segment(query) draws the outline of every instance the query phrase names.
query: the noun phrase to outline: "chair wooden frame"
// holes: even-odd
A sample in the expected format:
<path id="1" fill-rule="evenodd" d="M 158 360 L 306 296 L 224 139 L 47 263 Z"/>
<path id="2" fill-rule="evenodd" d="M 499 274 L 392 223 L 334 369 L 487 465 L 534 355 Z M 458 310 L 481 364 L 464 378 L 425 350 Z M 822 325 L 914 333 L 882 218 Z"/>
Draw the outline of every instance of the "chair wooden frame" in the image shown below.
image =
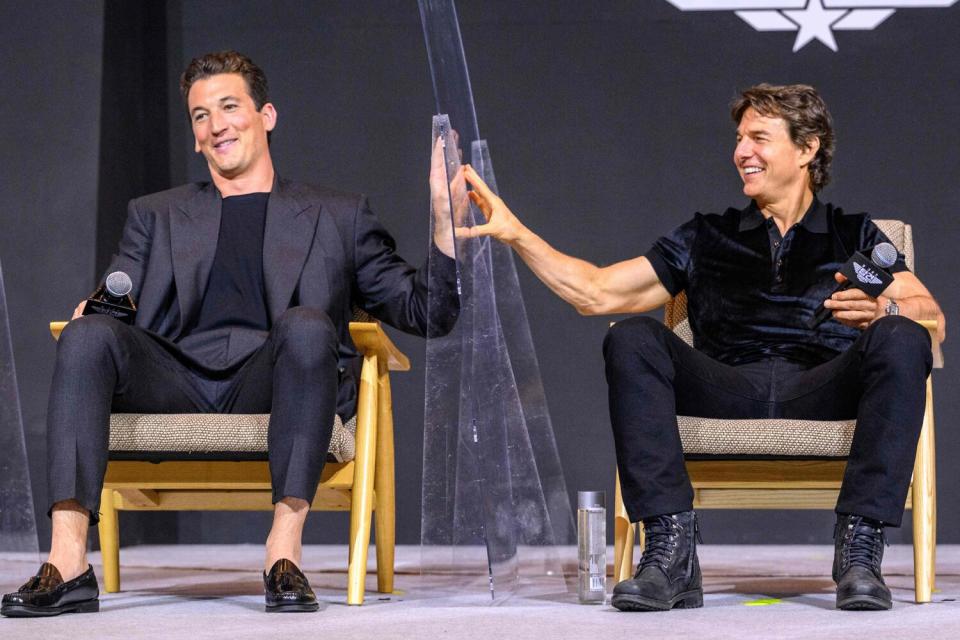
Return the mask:
<path id="1" fill-rule="evenodd" d="M 351 462 L 326 464 L 311 508 L 317 510 L 350 511 L 350 531 L 347 604 L 358 605 L 363 603 L 372 514 L 375 509 L 377 588 L 380 593 L 393 592 L 395 535 L 395 491 L 392 404 L 389 371 L 409 371 L 409 360 L 390 340 L 377 322 L 351 322 L 348 330 L 363 359 L 358 398 L 355 459 Z M 101 499 L 100 539 L 106 593 L 120 591 L 119 560 L 119 511 L 251 510 L 273 510 L 268 461 L 174 461 L 154 462 L 113 460 L 108 463 Z M 66 322 L 52 322 L 50 332 L 58 339 Z"/>
<path id="2" fill-rule="evenodd" d="M 694 508 L 761 509 L 783 508 L 794 509 L 831 509 L 835 507 L 846 464 L 845 460 L 802 459 L 798 460 L 719 460 L 686 460 L 686 467 L 694 492 Z M 914 558 L 915 598 L 916 603 L 930 602 L 935 581 L 936 522 L 935 442 L 932 380 L 929 376 L 926 383 L 925 411 L 906 508 L 912 510 Z M 614 577 L 617 582 L 633 577 L 633 542 L 638 537 L 642 548 L 642 522 L 637 526 L 630 522 L 623 503 L 618 473 L 615 490 L 614 523 L 615 536 Z M 673 328 L 686 317 L 686 303 L 676 304 L 674 300 L 666 306 L 665 323 Z M 938 322 L 925 320 L 920 322 L 931 334 L 935 369 L 943 366 L 943 360 L 937 337 Z M 910 225 L 904 225 L 904 244 L 909 244 L 909 253 L 913 252 Z M 876 221 L 885 224 L 897 221 Z"/>
<path id="3" fill-rule="evenodd" d="M 846 465 L 846 460 L 687 460 L 686 466 L 694 491 L 694 508 L 755 509 L 834 509 Z M 935 585 L 936 523 L 935 446 L 932 381 L 927 377 L 925 413 L 918 445 L 912 481 L 905 508 L 912 509 L 915 600 L 918 604 L 930 602 Z M 633 576 L 633 545 L 638 536 L 642 547 L 642 523 L 631 523 L 623 503 L 619 478 L 617 474 L 615 493 L 614 520 L 615 545 L 614 554 L 614 578 L 618 583 Z M 936 343 L 937 321 L 922 321 Z"/>

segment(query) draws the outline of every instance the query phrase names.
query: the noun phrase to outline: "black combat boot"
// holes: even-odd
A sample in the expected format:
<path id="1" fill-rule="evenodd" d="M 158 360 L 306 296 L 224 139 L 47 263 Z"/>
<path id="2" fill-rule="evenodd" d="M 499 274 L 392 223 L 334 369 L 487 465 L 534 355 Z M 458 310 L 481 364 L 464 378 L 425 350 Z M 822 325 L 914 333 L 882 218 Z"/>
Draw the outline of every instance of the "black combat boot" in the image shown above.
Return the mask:
<path id="1" fill-rule="evenodd" d="M 644 519 L 645 547 L 634 578 L 621 582 L 615 586 L 612 599 L 613 606 L 622 611 L 660 611 L 675 608 L 694 608 L 703 606 L 702 578 L 696 551 L 696 543 L 700 536 L 696 516 L 693 510 L 674 514 Z"/>
<path id="2" fill-rule="evenodd" d="M 860 516 L 847 514 L 839 514 L 834 534 L 835 544 L 835 554 L 833 566 L 833 578 L 837 585 L 836 607 L 845 610 L 886 610 L 892 607 L 891 594 L 881 575 L 881 565 L 885 542 L 882 524 Z"/>

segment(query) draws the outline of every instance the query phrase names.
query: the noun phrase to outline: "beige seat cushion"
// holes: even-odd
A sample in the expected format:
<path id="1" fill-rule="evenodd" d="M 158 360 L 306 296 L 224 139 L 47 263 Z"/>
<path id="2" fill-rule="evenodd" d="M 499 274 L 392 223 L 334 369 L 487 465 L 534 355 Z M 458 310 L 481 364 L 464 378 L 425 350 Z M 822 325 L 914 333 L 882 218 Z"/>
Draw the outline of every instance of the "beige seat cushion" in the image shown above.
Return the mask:
<path id="1" fill-rule="evenodd" d="M 216 454 L 219 458 L 229 453 L 248 454 L 266 453 L 269 414 L 145 414 L 120 413 L 111 415 L 109 452 L 136 453 L 180 453 L 200 457 L 204 454 Z M 329 451 L 330 456 L 338 462 L 352 461 L 355 454 L 356 417 L 345 423 L 336 415 Z"/>
<path id="2" fill-rule="evenodd" d="M 677 417 L 684 453 L 698 455 L 751 456 L 846 457 L 849 453 L 856 421 L 821 421 L 778 419 L 731 420 L 683 416 Z"/>

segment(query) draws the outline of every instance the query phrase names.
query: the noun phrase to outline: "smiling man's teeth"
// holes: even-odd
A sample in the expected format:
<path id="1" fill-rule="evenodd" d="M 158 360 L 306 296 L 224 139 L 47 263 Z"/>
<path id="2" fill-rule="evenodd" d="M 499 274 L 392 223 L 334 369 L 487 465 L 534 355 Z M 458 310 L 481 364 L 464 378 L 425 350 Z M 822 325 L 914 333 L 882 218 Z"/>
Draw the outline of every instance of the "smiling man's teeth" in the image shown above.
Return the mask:
<path id="1" fill-rule="evenodd" d="M 759 167 L 746 167 L 744 171 L 744 173 L 748 175 L 758 173 L 763 171 L 763 169 Z"/>

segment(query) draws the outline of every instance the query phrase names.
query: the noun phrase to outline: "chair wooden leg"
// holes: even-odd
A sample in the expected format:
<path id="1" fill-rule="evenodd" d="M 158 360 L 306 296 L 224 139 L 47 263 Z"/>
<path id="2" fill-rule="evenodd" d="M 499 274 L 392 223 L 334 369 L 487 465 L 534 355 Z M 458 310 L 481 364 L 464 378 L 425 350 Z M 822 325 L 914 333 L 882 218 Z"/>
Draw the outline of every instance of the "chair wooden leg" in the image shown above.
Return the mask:
<path id="1" fill-rule="evenodd" d="M 377 453 L 375 469 L 375 529 L 378 591 L 382 593 L 392 593 L 394 585 L 395 539 L 395 489 L 392 402 L 389 374 L 385 362 L 380 365 L 382 370 L 379 375 L 377 441 Z"/>
<path id="2" fill-rule="evenodd" d="M 98 525 L 98 529 L 104 576 L 104 590 L 108 593 L 118 592 L 120 588 L 119 559 L 119 532 L 118 513 L 114 504 L 114 492 L 110 489 L 102 489 L 101 496 L 100 519 Z"/>
<path id="3" fill-rule="evenodd" d="M 618 472 L 616 476 L 614 513 L 614 531 L 615 535 L 613 575 L 614 582 L 618 583 L 632 577 L 633 551 L 635 531 L 635 527 L 630 521 L 623 503 Z"/>
<path id="4" fill-rule="evenodd" d="M 350 525 L 350 555 L 348 573 L 348 605 L 358 605 L 363 604 L 368 550 L 370 539 L 374 495 L 374 476 L 376 459 L 378 374 L 377 355 L 364 356 L 359 388 L 356 454 Z"/>
<path id="5" fill-rule="evenodd" d="M 919 442 L 913 478 L 912 495 L 915 579 L 915 599 L 917 603 L 931 602 L 935 579 L 936 525 L 935 443 L 931 381 L 928 377 L 925 416 Z"/>

